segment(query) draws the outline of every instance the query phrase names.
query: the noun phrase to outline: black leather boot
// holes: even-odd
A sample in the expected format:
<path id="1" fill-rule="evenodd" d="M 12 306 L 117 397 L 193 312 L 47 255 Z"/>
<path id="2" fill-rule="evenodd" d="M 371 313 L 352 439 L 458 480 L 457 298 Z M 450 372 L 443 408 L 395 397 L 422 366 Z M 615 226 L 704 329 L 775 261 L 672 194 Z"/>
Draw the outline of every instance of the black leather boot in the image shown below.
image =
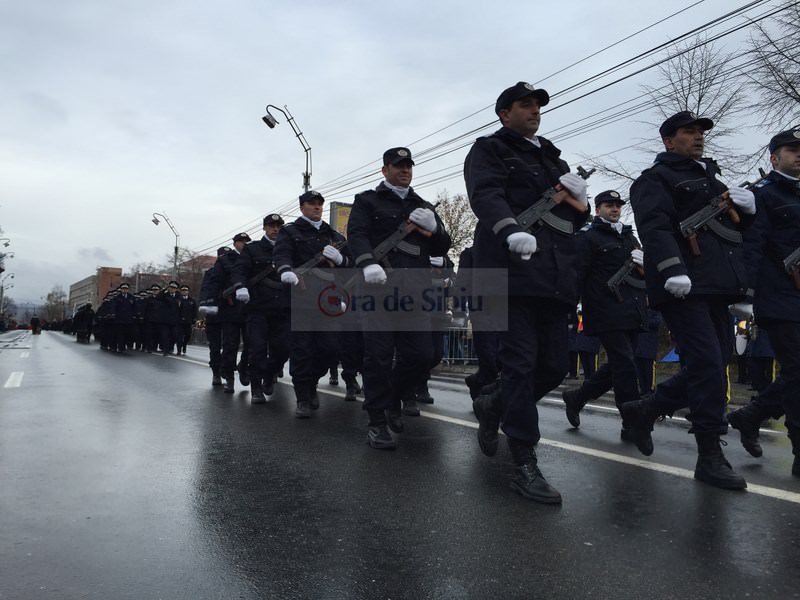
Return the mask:
<path id="1" fill-rule="evenodd" d="M 404 423 L 402 411 L 400 405 L 400 401 L 396 405 L 385 410 L 385 415 L 389 429 L 395 433 L 402 433 L 404 430 Z"/>
<path id="2" fill-rule="evenodd" d="M 348 381 L 346 384 L 346 391 L 344 399 L 346 401 L 356 401 L 357 391 L 357 385 L 354 381 L 352 383 Z"/>
<path id="3" fill-rule="evenodd" d="M 212 369 L 212 386 L 216 387 L 221 386 L 222 386 L 222 381 L 219 369 Z"/>
<path id="4" fill-rule="evenodd" d="M 751 403 L 728 414 L 727 419 L 730 426 L 740 432 L 740 440 L 742 445 L 749 454 L 755 457 L 760 457 L 764 454 L 759 442 L 759 429 L 761 422 L 767 417 L 761 417 L 758 408 Z"/>
<path id="5" fill-rule="evenodd" d="M 402 400 L 403 409 L 402 410 L 403 414 L 409 416 L 420 416 L 420 409 L 417 403 L 416 395 L 412 392 L 406 393 Z"/>
<path id="6" fill-rule="evenodd" d="M 562 391 L 562 398 L 564 402 L 566 415 L 568 422 L 575 428 L 580 427 L 580 411 L 589 399 L 585 394 L 582 387 Z"/>
<path id="7" fill-rule="evenodd" d="M 251 386 L 251 404 L 261 404 L 266 403 L 267 400 L 262 387 L 260 377 L 251 378 L 250 388 Z"/>
<path id="8" fill-rule="evenodd" d="M 427 381 L 418 387 L 416 393 L 416 402 L 424 404 L 433 404 L 434 400 L 431 396 L 429 391 Z"/>
<path id="9" fill-rule="evenodd" d="M 498 431 L 501 419 L 500 401 L 501 387 L 500 380 L 484 387 L 481 394 L 473 403 L 473 410 L 479 424 L 477 435 L 481 451 L 487 456 L 495 456 L 498 446 Z"/>
<path id="10" fill-rule="evenodd" d="M 223 392 L 229 394 L 234 394 L 234 376 L 232 372 L 228 373 L 224 373 L 223 376 L 224 381 Z"/>
<path id="11" fill-rule="evenodd" d="M 470 396 L 473 401 L 477 399 L 480 394 L 482 385 L 478 382 L 476 372 L 465 377 L 464 381 L 468 387 Z"/>
<path id="12" fill-rule="evenodd" d="M 654 394 L 650 394 L 635 401 L 626 402 L 619 407 L 623 420 L 628 426 L 626 430 L 632 438 L 640 452 L 646 456 L 652 455 L 654 449 L 651 434 L 655 422 L 665 414 Z"/>
<path id="13" fill-rule="evenodd" d="M 274 392 L 274 384 L 275 382 L 273 376 L 264 377 L 261 382 L 262 386 L 262 390 L 265 396 L 271 396 Z"/>
<path id="14" fill-rule="evenodd" d="M 320 400 L 317 392 L 316 383 L 312 383 L 309 387 L 309 405 L 312 410 L 318 410 L 320 406 Z"/>
<path id="15" fill-rule="evenodd" d="M 509 437 L 508 442 L 516 469 L 511 481 L 511 488 L 526 498 L 538 502 L 548 504 L 561 504 L 562 500 L 560 493 L 548 484 L 538 467 L 537 457 L 533 446 L 526 445 Z"/>
<path id="16" fill-rule="evenodd" d="M 295 414 L 296 418 L 311 418 L 311 408 L 310 403 L 311 397 L 310 392 L 314 388 L 310 388 L 307 382 L 295 383 L 294 387 L 297 403 Z"/>
<path id="17" fill-rule="evenodd" d="M 393 449 L 397 446 L 397 442 L 393 438 L 388 429 L 388 423 L 385 415 L 383 411 L 369 411 L 369 425 L 367 440 L 370 446 L 377 449 Z"/>
<path id="18" fill-rule="evenodd" d="M 743 477 L 735 473 L 723 454 L 719 433 L 703 432 L 695 433 L 698 449 L 698 457 L 694 477 L 698 480 L 723 489 L 741 490 L 746 488 L 747 484 Z"/>
<path id="19" fill-rule="evenodd" d="M 242 386 L 247 386 L 251 383 L 250 379 L 247 365 L 241 362 L 237 365 L 237 369 L 239 374 L 239 380 Z"/>
<path id="20" fill-rule="evenodd" d="M 794 458 L 791 472 L 793 476 L 800 477 L 800 431 L 789 431 L 789 437 L 792 443 Z"/>

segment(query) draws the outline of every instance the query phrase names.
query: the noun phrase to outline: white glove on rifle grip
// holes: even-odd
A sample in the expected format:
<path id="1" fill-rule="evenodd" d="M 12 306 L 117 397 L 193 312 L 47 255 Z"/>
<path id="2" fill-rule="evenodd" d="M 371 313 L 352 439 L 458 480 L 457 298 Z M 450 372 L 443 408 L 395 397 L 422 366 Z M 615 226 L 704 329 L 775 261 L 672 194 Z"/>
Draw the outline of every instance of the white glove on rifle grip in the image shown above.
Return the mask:
<path id="1" fill-rule="evenodd" d="M 664 289 L 676 298 L 683 298 L 688 295 L 691 289 L 692 285 L 690 278 L 686 275 L 680 275 L 676 276 L 673 276 L 667 279 L 664 285 Z"/>
<path id="2" fill-rule="evenodd" d="M 431 266 L 435 267 L 440 268 L 444 266 L 444 257 L 439 256 L 437 257 L 430 257 L 430 262 Z"/>
<path id="3" fill-rule="evenodd" d="M 326 245 L 323 249 L 322 253 L 323 257 L 330 260 L 338 266 L 342 264 L 343 260 L 343 257 L 339 250 L 337 250 L 334 246 Z"/>
<path id="4" fill-rule="evenodd" d="M 506 240 L 510 252 L 521 255 L 522 260 L 530 260 L 531 256 L 536 252 L 537 246 L 536 238 L 532 235 L 526 232 L 516 232 L 509 235 Z"/>
<path id="5" fill-rule="evenodd" d="M 236 300 L 246 303 L 250 302 L 250 297 L 248 289 L 245 287 L 241 287 L 236 290 L 235 295 Z"/>
<path id="6" fill-rule="evenodd" d="M 436 216 L 432 210 L 425 208 L 417 208 L 412 211 L 409 216 L 409 221 L 417 225 L 421 228 L 431 232 L 435 232 L 437 228 Z"/>
<path id="7" fill-rule="evenodd" d="M 295 273 L 291 271 L 286 271 L 281 274 L 281 282 L 286 284 L 295 285 L 299 284 L 299 279 Z"/>
<path id="8" fill-rule="evenodd" d="M 587 194 L 587 182 L 577 174 L 571 173 L 567 173 L 559 176 L 559 182 L 569 191 L 572 196 L 584 205 L 588 205 Z"/>
<path id="9" fill-rule="evenodd" d="M 633 249 L 630 255 L 635 265 L 643 266 L 643 251 L 640 249 Z"/>
<path id="10" fill-rule="evenodd" d="M 363 268 L 364 281 L 369 284 L 383 284 L 386 282 L 387 278 L 385 271 L 379 264 L 372 264 Z"/>
<path id="11" fill-rule="evenodd" d="M 218 314 L 218 307 L 211 305 L 203 305 L 198 308 L 198 312 L 202 315 L 213 316 Z"/>
<path id="12" fill-rule="evenodd" d="M 756 214 L 756 206 L 754 194 L 749 190 L 739 187 L 733 187 L 728 190 L 729 195 L 733 204 L 735 204 L 743 213 L 750 214 Z"/>

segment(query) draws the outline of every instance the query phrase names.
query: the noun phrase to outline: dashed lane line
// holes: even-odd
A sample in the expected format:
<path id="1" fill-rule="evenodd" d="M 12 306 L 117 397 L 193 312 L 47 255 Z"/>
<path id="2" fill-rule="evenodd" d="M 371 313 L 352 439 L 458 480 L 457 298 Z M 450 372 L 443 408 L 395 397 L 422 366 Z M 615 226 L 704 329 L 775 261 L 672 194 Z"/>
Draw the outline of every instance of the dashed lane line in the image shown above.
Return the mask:
<path id="1" fill-rule="evenodd" d="M 4 386 L 5 388 L 9 388 L 20 387 L 22 383 L 24 372 L 22 371 L 16 371 L 11 373 Z"/>

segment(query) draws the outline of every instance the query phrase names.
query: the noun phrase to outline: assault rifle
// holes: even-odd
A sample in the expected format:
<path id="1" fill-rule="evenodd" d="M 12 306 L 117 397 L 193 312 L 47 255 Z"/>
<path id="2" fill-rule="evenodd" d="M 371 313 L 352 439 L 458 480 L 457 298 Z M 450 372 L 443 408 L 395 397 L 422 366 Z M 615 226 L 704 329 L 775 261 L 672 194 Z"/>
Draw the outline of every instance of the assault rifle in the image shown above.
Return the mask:
<path id="1" fill-rule="evenodd" d="M 740 218 L 731 201 L 727 190 L 709 201 L 709 205 L 691 215 L 679 224 L 681 234 L 686 238 L 693 256 L 700 256 L 701 252 L 697 240 L 697 233 L 702 229 L 706 228 L 711 230 L 723 239 L 736 243 L 741 243 L 742 239 L 741 234 L 724 226 L 716 220 L 717 216 L 727 212 L 730 219 L 734 224 L 740 223 Z M 746 182 L 739 187 L 751 188 L 750 182 Z"/>
<path id="2" fill-rule="evenodd" d="M 540 223 L 544 224 L 559 232 L 569 235 L 573 233 L 573 224 L 552 214 L 552 209 L 562 202 L 566 202 L 576 210 L 580 212 L 585 212 L 586 208 L 570 195 L 566 191 L 561 184 L 557 184 L 553 187 L 548 188 L 537 202 L 517 215 L 515 219 L 523 229 L 530 230 Z M 576 170 L 578 175 L 587 180 L 596 169 L 586 170 L 580 165 Z"/>
<path id="3" fill-rule="evenodd" d="M 800 247 L 799 247 L 786 257 L 783 261 L 785 270 L 792 279 L 796 289 L 800 289 Z"/>
<path id="4" fill-rule="evenodd" d="M 334 267 L 335 265 L 328 259 L 324 257 L 323 251 L 318 252 L 314 256 L 297 267 L 290 270 L 293 272 L 300 278 L 305 274 L 318 268 L 325 265 L 320 264 L 323 263 L 327 263 L 327 266 Z M 343 249 L 347 243 L 346 241 L 342 241 L 332 244 L 328 244 L 339 250 Z"/>
<path id="5" fill-rule="evenodd" d="M 232 303 L 230 299 L 231 297 L 239 287 L 245 287 L 250 288 L 255 286 L 267 278 L 270 274 L 274 273 L 275 269 L 273 265 L 250 278 L 244 286 L 237 284 L 232 285 L 222 291 L 222 297 Z"/>
<path id="6" fill-rule="evenodd" d="M 645 289 L 645 282 L 639 279 L 635 279 L 629 275 L 635 268 L 640 275 L 644 275 L 642 267 L 634 262 L 632 257 L 628 257 L 620 268 L 607 282 L 607 288 L 616 296 L 618 303 L 623 303 L 624 299 L 620 290 L 620 286 L 625 283 L 635 288 L 641 289 Z M 637 250 L 641 247 L 636 246 Z"/>
<path id="7" fill-rule="evenodd" d="M 430 238 L 434 233 L 420 227 L 407 219 L 400 223 L 394 232 L 373 248 L 373 258 L 379 264 L 383 262 L 391 251 L 398 247 L 408 235 L 415 231 L 426 237 Z M 359 273 L 355 273 L 344 285 L 345 289 L 349 289 L 354 284 L 356 279 L 359 277 Z M 434 209 L 439 206 L 439 201 L 434 205 Z"/>

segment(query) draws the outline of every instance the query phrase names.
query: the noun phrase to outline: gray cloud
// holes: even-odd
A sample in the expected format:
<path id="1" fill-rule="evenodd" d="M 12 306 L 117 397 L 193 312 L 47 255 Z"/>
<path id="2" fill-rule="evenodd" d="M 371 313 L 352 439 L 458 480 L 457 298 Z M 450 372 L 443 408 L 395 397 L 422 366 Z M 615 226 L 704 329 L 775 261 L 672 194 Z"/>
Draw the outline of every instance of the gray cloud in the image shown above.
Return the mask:
<path id="1" fill-rule="evenodd" d="M 78 253 L 79 257 L 84 260 L 95 261 L 93 262 L 102 261 L 104 264 L 109 263 L 113 260 L 105 248 L 95 247 L 93 248 L 79 248 Z"/>

